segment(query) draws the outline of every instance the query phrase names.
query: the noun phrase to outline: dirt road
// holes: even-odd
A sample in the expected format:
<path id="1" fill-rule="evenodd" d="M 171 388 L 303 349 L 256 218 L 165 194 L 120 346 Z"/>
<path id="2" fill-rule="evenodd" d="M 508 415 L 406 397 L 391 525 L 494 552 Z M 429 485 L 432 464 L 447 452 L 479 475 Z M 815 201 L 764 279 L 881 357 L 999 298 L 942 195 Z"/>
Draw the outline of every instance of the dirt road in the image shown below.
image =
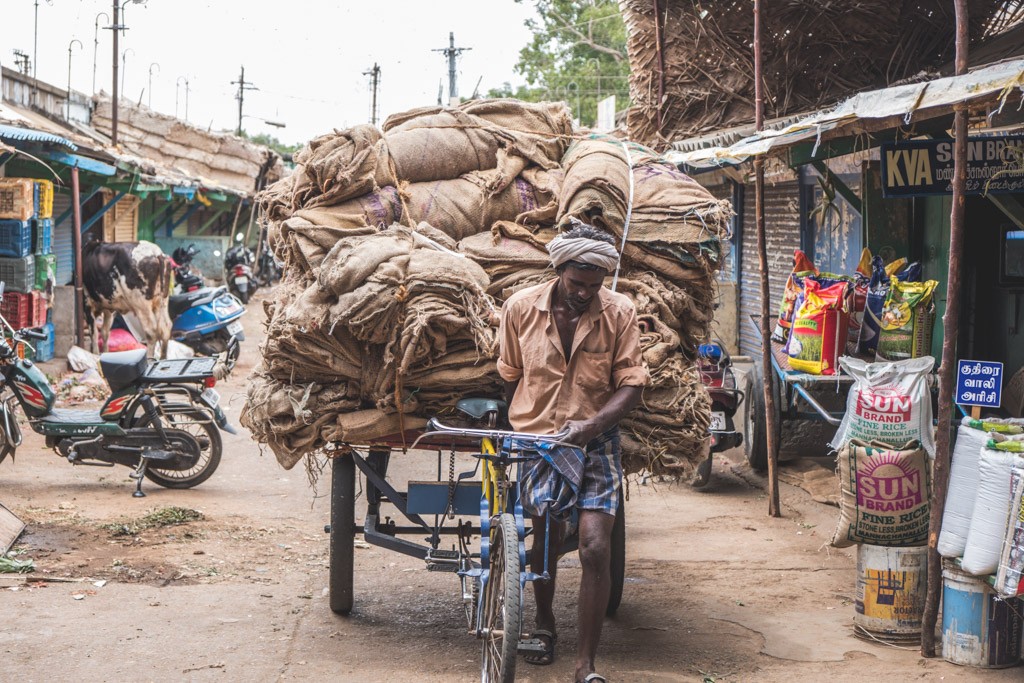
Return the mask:
<path id="1" fill-rule="evenodd" d="M 126 469 L 74 468 L 48 451 L 29 433 L 16 461 L 0 464 L 0 501 L 29 523 L 16 549 L 37 566 L 29 578 L 0 575 L 0 657 L 5 681 L 321 681 L 470 681 L 478 678 L 478 643 L 466 634 L 454 576 L 426 572 L 419 561 L 356 543 L 356 609 L 347 619 L 331 614 L 326 600 L 328 477 L 314 493 L 303 470 L 284 471 L 243 433 L 226 437 L 223 464 L 210 480 L 194 490 L 174 491 L 147 485 L 147 498 L 133 499 Z M 736 458 L 716 462 L 714 484 L 702 494 L 668 482 L 632 486 L 627 509 L 628 561 L 623 603 L 616 618 L 607 621 L 599 667 L 612 681 L 720 681 L 1021 680 L 1021 669 L 984 673 L 918 657 L 918 652 L 869 643 L 853 638 L 854 553 L 825 547 L 838 511 L 812 501 L 804 491 L 783 484 L 783 519 L 769 519 L 762 481 Z M 561 624 L 558 662 L 543 669 L 520 663 L 520 681 L 571 681 L 577 560 L 566 557 L 556 605 Z M 218 385 L 236 426 L 244 395 L 244 378 L 255 360 L 263 313 L 258 302 L 250 305 L 242 363 L 231 380 Z M 396 479 L 434 463 L 420 453 L 395 457 Z M 165 527 L 171 506 L 200 512 L 203 518 Z"/>

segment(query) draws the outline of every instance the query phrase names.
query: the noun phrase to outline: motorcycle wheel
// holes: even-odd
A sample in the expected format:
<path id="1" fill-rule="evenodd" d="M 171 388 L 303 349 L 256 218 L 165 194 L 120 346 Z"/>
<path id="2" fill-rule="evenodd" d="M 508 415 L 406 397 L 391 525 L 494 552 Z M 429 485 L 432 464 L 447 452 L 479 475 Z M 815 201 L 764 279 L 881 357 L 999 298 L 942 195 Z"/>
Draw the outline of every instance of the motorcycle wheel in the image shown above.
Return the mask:
<path id="1" fill-rule="evenodd" d="M 243 305 L 247 305 L 249 301 L 249 294 L 248 289 L 244 291 L 239 291 L 238 295 L 237 295 L 239 299 Z"/>
<path id="2" fill-rule="evenodd" d="M 223 447 L 222 440 L 218 429 L 211 416 L 203 410 L 194 409 L 183 412 L 168 413 L 162 416 L 167 422 L 168 427 L 184 431 L 193 436 L 199 443 L 201 449 L 199 458 L 195 465 L 188 470 L 170 470 L 148 467 L 145 473 L 146 478 L 155 483 L 166 488 L 177 489 L 185 489 L 194 487 L 204 482 L 213 475 L 220 463 Z M 142 428 L 148 426 L 150 419 L 144 414 L 135 426 Z"/>

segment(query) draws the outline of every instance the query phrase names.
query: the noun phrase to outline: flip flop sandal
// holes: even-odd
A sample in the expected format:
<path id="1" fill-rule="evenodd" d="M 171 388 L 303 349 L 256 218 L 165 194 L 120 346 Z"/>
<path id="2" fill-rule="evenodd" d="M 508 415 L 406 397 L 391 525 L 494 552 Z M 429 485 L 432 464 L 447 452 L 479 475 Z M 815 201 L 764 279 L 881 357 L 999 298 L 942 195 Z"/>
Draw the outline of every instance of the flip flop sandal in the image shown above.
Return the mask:
<path id="1" fill-rule="evenodd" d="M 546 666 L 552 664 L 555 658 L 555 648 L 557 641 L 557 635 L 551 631 L 543 630 L 535 630 L 530 635 L 530 639 L 520 643 L 520 649 L 524 651 L 524 660 L 529 664 L 539 666 Z"/>
<path id="2" fill-rule="evenodd" d="M 608 683 L 606 679 L 602 675 L 595 673 L 590 673 L 583 679 L 583 683 Z"/>

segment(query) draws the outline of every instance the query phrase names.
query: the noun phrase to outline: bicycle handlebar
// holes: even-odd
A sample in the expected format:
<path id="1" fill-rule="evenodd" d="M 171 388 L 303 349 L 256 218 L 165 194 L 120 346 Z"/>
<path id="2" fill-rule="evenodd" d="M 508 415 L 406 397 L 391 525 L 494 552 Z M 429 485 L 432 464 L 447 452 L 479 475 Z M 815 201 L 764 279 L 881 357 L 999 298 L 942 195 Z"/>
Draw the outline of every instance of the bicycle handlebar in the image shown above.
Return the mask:
<path id="1" fill-rule="evenodd" d="M 442 436 L 451 436 L 469 438 L 489 438 L 496 441 L 505 438 L 509 438 L 527 441 L 536 441 L 583 450 L 579 446 L 563 441 L 568 434 L 568 429 L 553 435 L 546 435 L 506 430 L 452 427 L 445 425 L 436 418 L 429 418 L 427 425 L 427 431 L 420 435 L 409 448 L 415 449 L 421 440 L 431 437 Z"/>

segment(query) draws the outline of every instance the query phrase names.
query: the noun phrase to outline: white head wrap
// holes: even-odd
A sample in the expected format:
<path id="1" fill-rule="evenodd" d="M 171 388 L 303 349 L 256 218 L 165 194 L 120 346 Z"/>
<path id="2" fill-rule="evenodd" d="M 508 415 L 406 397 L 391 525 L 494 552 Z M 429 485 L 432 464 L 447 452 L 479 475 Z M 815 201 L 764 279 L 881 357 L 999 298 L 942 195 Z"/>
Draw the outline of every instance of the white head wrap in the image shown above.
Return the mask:
<path id="1" fill-rule="evenodd" d="M 610 273 L 614 271 L 619 261 L 619 254 L 615 247 L 607 242 L 580 237 L 576 238 L 565 238 L 564 234 L 560 234 L 548 243 L 547 247 L 553 266 L 556 268 L 565 263 L 571 261 L 592 265 L 602 268 Z"/>

